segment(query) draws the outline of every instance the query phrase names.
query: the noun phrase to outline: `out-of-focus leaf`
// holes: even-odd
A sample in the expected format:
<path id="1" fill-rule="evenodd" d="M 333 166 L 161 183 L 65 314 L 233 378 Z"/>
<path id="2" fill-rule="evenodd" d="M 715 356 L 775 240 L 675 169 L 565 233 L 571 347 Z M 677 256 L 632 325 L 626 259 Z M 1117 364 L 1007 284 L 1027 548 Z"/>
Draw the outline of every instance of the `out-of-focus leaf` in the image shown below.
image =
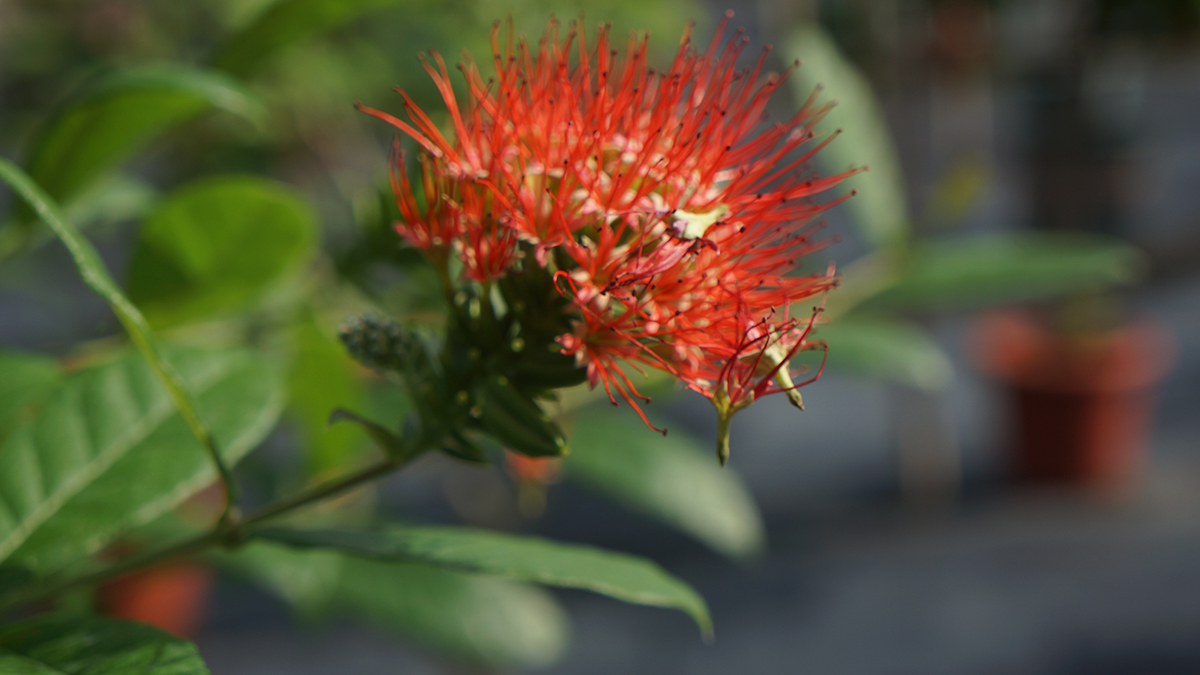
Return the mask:
<path id="1" fill-rule="evenodd" d="M 737 475 L 727 467 L 722 469 L 713 460 L 709 449 L 700 447 L 690 436 L 673 432 L 665 438 L 649 432 L 642 426 L 630 427 L 624 415 L 615 415 L 592 407 L 582 410 L 576 420 L 570 443 L 571 452 L 564 460 L 567 477 L 612 498 L 630 508 L 663 522 L 692 536 L 719 552 L 735 558 L 744 558 L 761 552 L 765 544 L 765 532 L 761 516 L 752 497 Z"/>
<path id="2" fill-rule="evenodd" d="M 295 191 L 274 181 L 248 176 L 222 176 L 191 183 L 169 195 L 143 226 L 130 269 L 128 286 L 131 299 L 140 306 L 153 324 L 164 325 L 244 306 L 265 291 L 278 277 L 311 252 L 315 240 L 316 218 L 306 201 Z"/>
<path id="3" fill-rule="evenodd" d="M 198 439 L 222 474 L 222 480 L 228 484 L 231 480 L 211 433 L 197 411 L 196 402 L 164 356 L 153 332 L 142 314 L 120 290 L 93 246 L 62 214 L 57 204 L 22 170 L 7 160 L 0 158 L 0 179 L 9 185 L 65 245 L 84 283 L 110 306 L 158 379 L 164 385 L 193 435 Z M 0 545 L 0 558 L 7 554 Z"/>
<path id="4" fill-rule="evenodd" d="M 54 116 L 34 143 L 28 161 L 28 173 L 53 199 L 63 201 L 75 194 L 101 173 L 117 165 L 161 133 L 210 109 L 224 110 L 260 125 L 265 117 L 265 106 L 241 85 L 226 74 L 179 64 L 157 64 L 115 69 L 96 79 Z"/>
<path id="5" fill-rule="evenodd" d="M 10 595 L 18 593 L 30 584 L 37 580 L 37 575 L 25 566 L 6 563 L 0 566 L 0 604 Z M 0 669 L 0 673 L 5 672 Z"/>
<path id="6" fill-rule="evenodd" d="M 829 346 L 828 367 L 837 372 L 883 380 L 924 391 L 936 391 L 948 386 L 953 378 L 953 367 L 948 357 L 937 343 L 926 333 L 912 324 L 896 321 L 847 318 L 819 326 L 815 337 L 825 340 Z"/>
<path id="7" fill-rule="evenodd" d="M 256 537 L 304 549 L 332 549 L 375 560 L 420 562 L 460 571 L 495 575 L 515 580 L 588 590 L 633 603 L 678 609 L 692 617 L 706 636 L 711 635 L 712 625 L 705 602 L 690 586 L 670 575 L 653 562 L 625 554 L 584 546 L 564 544 L 536 537 L 518 536 L 467 528 L 427 527 L 393 527 L 382 530 L 298 530 L 271 528 L 252 533 Z"/>
<path id="8" fill-rule="evenodd" d="M 0 448 L 0 559 L 8 557 L 42 571 L 57 569 L 98 549 L 124 530 L 150 521 L 214 480 L 214 469 L 148 364 L 132 352 L 121 359 L 75 374 L 47 401 L 37 416 L 17 429 Z M 198 405 L 222 443 L 224 460 L 233 464 L 268 433 L 282 406 L 282 391 L 271 371 L 247 351 L 214 352 L 189 350 L 172 352 L 171 357 L 186 386 L 197 395 Z"/>
<path id="9" fill-rule="evenodd" d="M 121 173 L 116 172 L 93 182 L 73 199 L 65 212 L 68 219 L 79 227 L 92 224 L 109 224 L 139 219 L 146 214 L 158 196 L 156 190 L 144 181 Z"/>
<path id="10" fill-rule="evenodd" d="M 116 224 L 141 218 L 147 212 L 158 196 L 157 191 L 144 181 L 118 173 L 111 173 L 90 183 L 87 188 L 73 198 L 64 213 L 65 218 L 79 229 Z M 52 232 L 35 228 L 36 220 L 19 220 L 31 213 L 26 207 L 19 210 L 18 220 L 14 220 L 0 230 L 0 262 L 25 250 L 45 244 L 56 236 Z"/>
<path id="11" fill-rule="evenodd" d="M 1113 239 L 1089 236 L 1048 233 L 979 237 L 916 246 L 901 261 L 895 282 L 860 304 L 859 309 L 878 311 L 931 311 L 973 308 L 998 304 L 1017 303 L 1077 294 L 1086 294 L 1136 282 L 1145 267 L 1144 257 L 1137 249 Z"/>
<path id="12" fill-rule="evenodd" d="M 315 322 L 306 319 L 297 325 L 295 337 L 295 352 L 289 377 L 289 406 L 298 419 L 307 437 L 309 470 L 312 475 L 321 475 L 347 466 L 359 456 L 366 440 L 363 429 L 351 424 L 330 425 L 330 414 L 339 407 L 362 410 L 366 401 L 366 386 L 355 373 L 358 367 L 338 342 L 323 335 Z"/>
<path id="13" fill-rule="evenodd" d="M 62 374 L 54 360 L 41 355 L 11 351 L 0 351 L 0 442 L 6 437 L 8 432 L 19 419 L 22 413 L 32 405 L 40 401 L 62 382 Z"/>
<path id="14" fill-rule="evenodd" d="M 52 614 L 0 625 L 0 672 L 9 675 L 210 675 L 194 644 L 147 626 L 92 616 Z"/>
<path id="15" fill-rule="evenodd" d="M 85 284 L 109 304 L 137 341 L 148 345 L 153 339 L 149 329 L 139 311 L 124 296 L 93 247 L 63 215 L 57 205 L 27 174 L 10 162 L 0 158 L 0 179 L 9 185 L 38 215 L 64 244 L 71 254 Z"/>
<path id="16" fill-rule="evenodd" d="M 570 636 L 569 621 L 564 611 L 549 593 L 538 588 L 499 579 L 469 575 L 416 563 L 384 563 L 346 557 L 337 602 L 376 623 L 401 632 L 417 644 L 457 661 L 492 668 L 540 668 L 551 664 L 565 652 Z"/>
<path id="17" fill-rule="evenodd" d="M 62 671 L 28 658 L 15 654 L 0 651 L 0 673 L 5 673 L 13 675 L 61 675 Z"/>
<path id="18" fill-rule="evenodd" d="M 820 84 L 824 87 L 823 100 L 834 100 L 838 103 L 825 117 L 820 127 L 828 132 L 840 127 L 844 132 L 817 154 L 817 162 L 826 174 L 840 173 L 852 166 L 868 166 L 869 170 L 852 177 L 845 182 L 846 187 L 858 189 L 858 194 L 845 203 L 864 242 L 876 248 L 900 242 L 907 237 L 910 216 L 900 164 L 886 120 L 866 78 L 842 55 L 831 37 L 815 23 L 808 23 L 796 30 L 787 42 L 787 57 L 801 60 L 801 66 L 792 76 L 793 90 L 800 101 L 807 99 Z"/>
<path id="19" fill-rule="evenodd" d="M 338 590 L 345 558 L 337 553 L 326 551 L 297 551 L 260 542 L 253 542 L 233 552 L 216 552 L 212 557 L 222 566 L 265 587 L 282 598 L 302 612 L 308 614 L 319 612 L 328 606 Z"/>
<path id="20" fill-rule="evenodd" d="M 275 3 L 247 26 L 228 40 L 214 60 L 213 65 L 217 68 L 238 76 L 248 75 L 264 62 L 269 56 L 287 45 L 338 27 L 371 10 L 405 3 L 412 4 L 412 0 L 282 0 Z"/>

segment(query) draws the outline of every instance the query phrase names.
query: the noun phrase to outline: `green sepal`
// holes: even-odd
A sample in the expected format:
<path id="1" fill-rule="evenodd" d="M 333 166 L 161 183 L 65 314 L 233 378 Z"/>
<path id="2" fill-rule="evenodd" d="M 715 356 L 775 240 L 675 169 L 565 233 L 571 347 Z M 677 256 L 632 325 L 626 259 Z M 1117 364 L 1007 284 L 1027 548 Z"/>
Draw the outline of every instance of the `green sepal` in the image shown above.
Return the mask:
<path id="1" fill-rule="evenodd" d="M 560 429 L 539 407 L 513 387 L 504 377 L 490 378 L 474 387 L 475 406 L 472 411 L 482 429 L 507 448 L 524 455 L 537 457 L 565 455 L 566 451 L 566 442 Z"/>
<path id="2" fill-rule="evenodd" d="M 542 351 L 535 353 L 525 354 L 512 366 L 510 379 L 514 387 L 520 390 L 530 392 L 563 388 L 574 386 L 586 382 L 586 369 L 577 366 L 574 357 L 552 351 Z"/>
<path id="3" fill-rule="evenodd" d="M 370 437 L 389 457 L 400 460 L 405 459 L 411 454 L 411 448 L 398 436 L 385 427 L 371 420 L 341 408 L 332 410 L 328 421 L 329 425 L 344 421 L 352 423 L 364 429 Z"/>
<path id="4" fill-rule="evenodd" d="M 489 460 L 485 451 L 477 442 L 458 431 L 451 431 L 441 448 L 442 452 L 455 458 L 474 463 L 483 464 L 488 464 Z"/>

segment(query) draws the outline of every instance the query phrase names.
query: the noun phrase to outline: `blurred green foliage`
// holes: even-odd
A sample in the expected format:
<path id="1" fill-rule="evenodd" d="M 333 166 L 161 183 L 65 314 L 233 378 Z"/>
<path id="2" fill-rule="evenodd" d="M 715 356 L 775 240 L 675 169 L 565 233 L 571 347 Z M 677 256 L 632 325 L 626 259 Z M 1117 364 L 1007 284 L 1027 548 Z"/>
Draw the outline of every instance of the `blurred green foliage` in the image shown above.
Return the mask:
<path id="1" fill-rule="evenodd" d="M 317 229 L 316 216 L 302 196 L 282 184 L 250 176 L 217 176 L 183 186 L 166 196 L 155 210 L 144 220 L 128 274 L 127 285 L 131 299 L 141 308 L 153 325 L 163 326 L 245 308 L 269 289 L 270 285 L 311 258 Z"/>
<path id="2" fill-rule="evenodd" d="M 0 502 L 11 505 L 0 522 L 0 572 L 0 602 L 35 575 L 92 565 L 91 554 L 138 531 L 177 534 L 194 527 L 166 514 L 214 478 L 204 442 L 231 466 L 254 447 L 281 415 L 292 453 L 285 462 L 251 455 L 238 468 L 240 480 L 267 500 L 361 467 L 371 456 L 368 439 L 401 453 L 407 412 L 431 404 L 419 391 L 410 396 L 354 363 L 333 338 L 341 320 L 366 313 L 391 315 L 407 326 L 445 328 L 455 340 L 489 328 L 443 299 L 430 266 L 396 237 L 385 174 L 390 137 L 351 107 L 355 101 L 397 111 L 399 85 L 440 122 L 440 96 L 414 57 L 434 48 L 454 62 L 464 50 L 486 63 L 492 24 L 508 16 L 535 41 L 553 12 L 564 22 L 580 15 L 584 3 L 520 0 L 499 4 L 477 0 L 0 0 L 0 153 L 3 178 L 19 192 L 0 228 L 0 263 L 35 260 L 50 237 L 41 221 L 68 246 L 87 284 L 109 302 L 148 361 L 137 360 L 119 336 L 74 346 L 56 359 L 9 350 L 0 355 Z M 520 581 L 589 588 L 632 601 L 681 608 L 707 629 L 707 610 L 691 589 L 644 561 L 491 533 L 363 526 L 390 519 L 368 492 L 329 504 L 304 526 L 354 529 L 283 532 L 275 540 L 321 550 L 309 553 L 260 542 L 213 559 L 277 593 L 306 614 L 354 611 L 456 661 L 491 667 L 544 666 L 562 654 L 570 634 L 564 613 L 551 594 Z M 958 242 L 917 241 L 890 133 L 866 80 L 817 26 L 802 26 L 788 43 L 789 56 L 806 61 L 793 79 L 796 101 L 808 99 L 818 81 L 838 104 L 822 127 L 845 129 L 817 158 L 824 173 L 871 165 L 848 183 L 861 191 L 847 209 L 869 253 L 850 267 L 828 307 L 836 322 L 820 328 L 835 368 L 922 389 L 944 388 L 952 374 L 946 354 L 910 318 L 918 313 L 1095 291 L 1133 280 L 1138 256 L 1114 241 L 1029 237 Z M 762 517 L 735 472 L 717 470 L 686 434 L 664 443 L 627 416 L 621 425 L 589 405 L 583 389 L 564 392 L 551 419 L 525 399 L 552 386 L 521 370 L 529 358 L 500 353 L 488 367 L 512 370 L 473 385 L 485 431 L 534 455 L 577 451 L 563 463 L 566 477 L 733 557 L 749 557 L 764 547 Z M 687 18 L 699 18 L 698 36 L 709 28 L 699 4 L 599 0 L 587 3 L 586 25 L 614 19 L 614 34 L 649 29 L 653 62 L 666 63 Z M 106 624 L 69 628 L 139 653 L 162 642 L 162 636 Z M 118 284 L 85 236 L 130 244 L 133 255 Z M 497 459 L 497 445 L 463 441 L 456 454 L 479 460 Z M 424 365 L 472 375 L 479 365 L 449 359 Z M 381 419 L 381 425 L 328 424 L 335 409 L 340 420 Z M 520 316 L 551 342 L 557 327 Z M 61 625 L 49 622 L 36 639 L 54 640 Z M 548 349 L 540 366 L 558 367 Z M 32 466 L 52 470 L 35 482 Z"/>

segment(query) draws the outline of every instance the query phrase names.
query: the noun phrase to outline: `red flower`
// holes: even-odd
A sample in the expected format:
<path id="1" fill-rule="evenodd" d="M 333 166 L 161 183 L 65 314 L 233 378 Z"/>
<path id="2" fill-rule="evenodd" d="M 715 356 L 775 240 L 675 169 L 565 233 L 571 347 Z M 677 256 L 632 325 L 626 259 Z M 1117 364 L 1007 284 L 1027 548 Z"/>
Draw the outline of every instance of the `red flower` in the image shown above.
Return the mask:
<path id="1" fill-rule="evenodd" d="M 752 67 L 738 70 L 735 63 L 748 40 L 739 33 L 721 47 L 729 12 L 705 52 L 696 53 L 687 28 L 670 69 L 658 73 L 647 65 L 647 39 L 630 39 L 622 62 L 610 48 L 607 28 L 601 27 L 593 50 L 573 23 L 562 41 L 553 20 L 534 53 L 523 39 L 514 48 L 511 27 L 502 46 L 499 24 L 492 30 L 494 80 L 484 80 L 474 63 L 462 67 L 469 88 L 465 111 L 457 105 L 443 61 L 434 53 L 437 69 L 422 61 L 444 97 L 456 134 L 448 141 L 405 94 L 410 125 L 380 111 L 362 108 L 415 138 L 429 156 L 422 161 L 427 210 L 421 214 L 400 169 L 394 183 L 403 218 L 398 230 L 413 244 L 433 253 L 449 244 L 464 261 L 469 278 L 484 281 L 503 275 L 518 255 L 517 239 L 529 243 L 544 266 L 548 250 L 559 249 L 571 264 L 555 273 L 560 291 L 573 299 L 576 328 L 558 340 L 587 370 L 591 385 L 602 384 L 615 404 L 618 395 L 642 412 L 635 399 L 643 398 L 621 366 L 647 366 L 668 371 L 712 400 L 722 422 L 717 454 L 726 461 L 729 419 L 760 396 L 782 391 L 801 406 L 787 363 L 799 350 L 824 346 L 807 339 L 817 314 L 800 320 L 787 315 L 790 304 L 824 292 L 836 284 L 832 273 L 793 276 L 797 259 L 824 244 L 811 240 L 817 214 L 850 195 L 822 203 L 813 200 L 858 169 L 822 179 L 805 172 L 810 160 L 834 135 L 817 142 L 814 127 L 832 104 L 817 105 L 815 93 L 790 119 L 764 126 L 766 102 L 792 71 L 762 76 L 766 49 Z"/>

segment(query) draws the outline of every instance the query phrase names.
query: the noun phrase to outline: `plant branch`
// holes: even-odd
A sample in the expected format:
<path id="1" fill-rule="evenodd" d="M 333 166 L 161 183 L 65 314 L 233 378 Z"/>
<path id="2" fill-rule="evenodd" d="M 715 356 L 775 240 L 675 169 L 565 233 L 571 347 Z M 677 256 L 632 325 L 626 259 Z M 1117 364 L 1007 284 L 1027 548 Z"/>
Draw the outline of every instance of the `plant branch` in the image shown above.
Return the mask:
<path id="1" fill-rule="evenodd" d="M 49 579 L 44 583 L 0 599 L 0 613 L 50 598 L 70 589 L 100 583 L 160 563 L 196 554 L 218 546 L 236 547 L 254 533 L 248 528 L 316 502 L 344 493 L 396 470 L 422 453 L 415 452 L 403 458 L 389 457 L 345 476 L 331 480 L 269 505 L 240 521 L 223 517 L 212 530 L 161 548 L 132 555 L 109 566 L 73 577 Z"/>
<path id="2" fill-rule="evenodd" d="M 238 525 L 239 529 L 253 526 L 270 519 L 284 514 L 303 506 L 332 497 L 384 476 L 400 468 L 412 458 L 396 459 L 390 457 L 349 475 L 314 486 L 293 496 L 267 506 L 242 520 Z"/>
<path id="3" fill-rule="evenodd" d="M 50 579 L 45 583 L 0 599 L 0 613 L 51 598 L 65 591 L 75 588 L 99 583 L 164 561 L 198 553 L 220 543 L 223 535 L 217 530 L 213 530 L 157 550 L 132 555 L 112 565 L 77 576 L 64 579 Z"/>

